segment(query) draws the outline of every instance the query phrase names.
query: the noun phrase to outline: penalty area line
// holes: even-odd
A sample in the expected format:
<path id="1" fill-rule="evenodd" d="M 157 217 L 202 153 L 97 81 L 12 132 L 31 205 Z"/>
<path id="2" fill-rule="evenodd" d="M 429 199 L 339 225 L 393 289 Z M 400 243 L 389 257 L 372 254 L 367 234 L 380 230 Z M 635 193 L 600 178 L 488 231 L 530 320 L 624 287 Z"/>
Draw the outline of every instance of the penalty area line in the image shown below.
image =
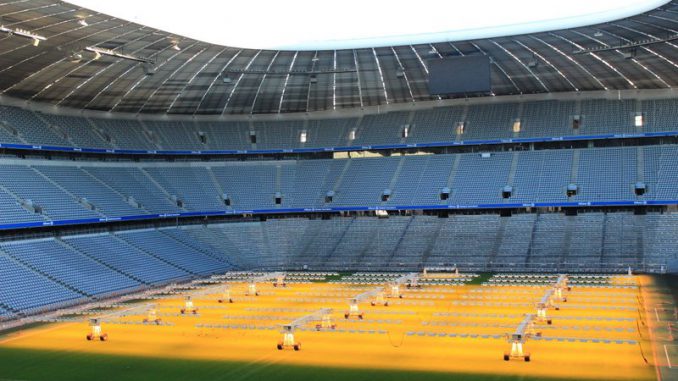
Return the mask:
<path id="1" fill-rule="evenodd" d="M 668 355 L 667 345 L 664 344 L 664 348 L 665 354 L 667 360 L 667 364 L 670 370 L 671 368 L 672 370 L 672 365 L 671 363 L 669 353 Z"/>

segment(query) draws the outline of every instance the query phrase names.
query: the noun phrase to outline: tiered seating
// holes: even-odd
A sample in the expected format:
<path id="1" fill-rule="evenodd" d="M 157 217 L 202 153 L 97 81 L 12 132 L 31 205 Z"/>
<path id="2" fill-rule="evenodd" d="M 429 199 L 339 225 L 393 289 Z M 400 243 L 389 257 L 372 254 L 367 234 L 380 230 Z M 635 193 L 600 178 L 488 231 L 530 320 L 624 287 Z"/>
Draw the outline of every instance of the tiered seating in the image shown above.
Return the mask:
<path id="1" fill-rule="evenodd" d="M 102 183 L 89 176 L 87 173 L 76 167 L 54 166 L 36 166 L 35 169 L 42 173 L 74 195 L 84 198 L 96 208 L 96 210 L 110 217 L 114 217 L 143 214 L 142 210 L 133 207 L 127 203 L 124 197 L 114 191 Z"/>
<path id="2" fill-rule="evenodd" d="M 327 260 L 335 251 L 342 237 L 346 234 L 347 230 L 353 222 L 354 218 L 347 218 L 345 219 L 336 219 L 315 221 L 309 224 L 303 235 L 311 238 L 295 257 L 293 263 L 300 266 L 307 266 L 311 270 L 324 269 Z"/>
<path id="3" fill-rule="evenodd" d="M 8 194 L 1 190 L 0 191 L 0 223 L 5 224 L 38 221 L 43 221 L 42 215 L 30 212 L 22 207 L 18 201 Z"/>
<path id="4" fill-rule="evenodd" d="M 442 107 L 429 110 L 422 110 L 416 112 L 412 121 L 412 130 L 407 140 L 409 142 L 415 142 L 419 143 L 445 141 L 452 141 L 456 139 L 457 135 L 456 127 L 458 123 L 463 121 L 463 117 L 464 107 Z M 463 140 L 463 133 L 459 135 Z"/>
<path id="5" fill-rule="evenodd" d="M 416 268 L 418 264 L 422 262 L 422 257 L 427 255 L 432 241 L 435 237 L 440 226 L 444 221 L 435 217 L 423 216 L 415 216 L 408 222 L 407 229 L 402 231 L 398 236 L 394 234 L 390 237 L 381 237 L 385 239 L 396 241 L 397 245 L 394 249 L 391 261 L 386 263 L 392 268 L 401 265 L 406 268 Z M 375 260 L 373 269 L 378 270 L 381 263 Z"/>
<path id="6" fill-rule="evenodd" d="M 329 191 L 333 191 L 337 180 L 344 168 L 350 162 L 343 160 L 305 160 L 297 162 L 297 169 L 291 198 L 293 207 L 313 207 L 332 206 L 325 203 L 325 197 Z"/>
<path id="7" fill-rule="evenodd" d="M 209 149 L 216 150 L 227 150 L 231 149 L 240 150 L 251 149 L 251 145 L 249 142 L 249 128 L 247 122 L 232 122 L 224 123 L 207 122 L 198 124 L 198 130 L 204 132 L 206 136 Z"/>
<path id="8" fill-rule="evenodd" d="M 293 196 L 295 192 L 295 187 L 297 184 L 296 180 L 297 172 L 297 163 L 288 162 L 276 164 L 276 182 L 274 186 L 274 191 L 279 192 L 282 197 L 280 207 L 292 207 L 294 204 Z M 315 183 L 314 179 L 306 182 L 306 184 Z"/>
<path id="9" fill-rule="evenodd" d="M 35 171 L 29 167 L 16 165 L 0 165 L 0 184 L 19 197 L 23 200 L 31 200 L 42 208 L 42 214 L 47 215 L 50 219 L 59 220 L 93 218 L 101 217 L 101 215 L 82 206 L 76 198 L 57 187 L 41 176 Z"/>
<path id="10" fill-rule="evenodd" d="M 189 228 L 185 229 L 167 228 L 159 229 L 160 232 L 185 245 L 195 250 L 203 253 L 225 263 L 232 264 L 233 259 L 229 257 L 226 253 L 213 246 L 206 240 L 201 242 L 192 237 L 189 231 L 194 230 Z"/>
<path id="11" fill-rule="evenodd" d="M 420 179 L 411 202 L 426 205 L 443 204 L 450 201 L 442 201 L 440 198 L 441 191 L 448 186 L 454 161 L 457 160 L 457 156 L 447 155 L 435 155 L 429 157 L 424 168 L 420 168 Z M 395 192 L 400 192 L 398 186 L 395 186 Z"/>
<path id="12" fill-rule="evenodd" d="M 572 233 L 570 238 L 569 251 L 564 261 L 570 267 L 575 266 L 582 268 L 596 268 L 600 265 L 601 261 L 600 257 L 602 252 L 603 240 L 603 230 L 605 226 L 605 214 L 601 213 L 587 213 L 581 214 L 576 217 L 567 217 L 569 225 L 572 225 Z"/>
<path id="13" fill-rule="evenodd" d="M 612 148 L 593 150 L 582 150 L 580 155 L 577 183 L 580 188 L 577 195 L 571 199 L 578 201 L 583 200 L 626 200 L 634 198 L 633 187 L 637 180 L 637 158 L 635 149 Z"/>
<path id="14" fill-rule="evenodd" d="M 310 120 L 308 123 L 308 140 L 305 146 L 310 147 L 325 147 L 342 146 L 347 145 L 350 131 L 357 126 L 358 119 L 354 118 L 349 118 L 347 119 L 337 119 L 315 120 Z"/>
<path id="15" fill-rule="evenodd" d="M 674 180 L 678 178 L 678 167 L 676 164 L 676 159 L 678 156 L 678 146 L 663 146 L 661 147 L 655 147 L 655 153 L 659 152 L 658 166 L 656 176 L 656 188 L 655 195 L 657 199 L 664 200 L 670 200 L 678 198 L 678 187 L 673 184 Z M 647 155 L 645 155 L 646 161 L 647 159 Z M 645 173 L 646 177 L 649 173 Z"/>
<path id="16" fill-rule="evenodd" d="M 491 139 L 504 136 L 508 137 L 512 135 L 512 127 L 514 120 L 519 118 L 518 104 L 511 103 L 505 104 L 473 105 L 468 108 L 466 120 L 466 127 L 464 133 L 463 140 L 480 139 Z"/>
<path id="17" fill-rule="evenodd" d="M 502 269 L 513 271 L 535 270 L 540 272 L 566 269 L 585 272 L 625 271 L 626 267 L 657 270 L 677 259 L 678 214 L 650 214 L 646 216 L 621 213 L 585 213 L 578 216 L 565 216 L 561 214 L 518 214 L 506 219 L 495 215 L 454 215 L 447 218 L 432 216 L 395 216 L 377 220 L 365 217 L 340 218 L 329 220 L 291 219 L 172 228 L 138 230 L 62 237 L 62 244 L 55 237 L 2 243 L 0 247 L 0 275 L 7 287 L 0 288 L 0 306 L 11 308 L 15 312 L 23 312 L 49 305 L 61 304 L 82 298 L 79 293 L 96 296 L 149 284 L 157 284 L 190 277 L 190 273 L 206 275 L 231 270 L 234 264 L 243 269 L 271 270 L 308 268 L 315 270 L 327 269 L 385 271 L 418 271 L 424 266 L 458 266 L 464 271 L 482 271 Z"/>
<path id="18" fill-rule="evenodd" d="M 488 262 L 497 238 L 499 219 L 496 215 L 471 215 L 469 216 L 451 216 L 447 219 L 442 219 L 442 225 L 432 245 L 430 255 L 425 263 L 426 266 L 451 266 L 456 265 L 464 267 L 478 268 L 478 266 L 485 266 Z M 437 217 L 427 217 L 432 220 Z"/>
<path id="19" fill-rule="evenodd" d="M 417 110 L 412 116 L 408 138 L 402 139 L 402 128 L 409 120 L 410 112 L 397 111 L 363 116 L 354 141 L 349 140 L 349 132 L 357 127 L 358 119 L 351 118 L 341 119 L 257 121 L 251 123 L 236 121 L 215 122 L 211 121 L 144 121 L 92 118 L 91 122 L 100 129 L 100 135 L 88 128 L 90 122 L 83 117 L 39 115 L 57 128 L 50 127 L 33 112 L 6 106 L 0 107 L 0 122 L 5 121 L 28 143 L 39 145 L 76 145 L 86 147 L 118 148 L 150 150 L 206 150 L 211 149 L 228 150 L 318 147 L 412 143 L 521 137 L 546 137 L 651 131 L 677 131 L 676 99 L 643 100 L 638 111 L 634 100 L 607 100 L 595 99 L 578 101 L 533 101 L 521 103 L 501 103 L 477 104 Z M 636 128 L 632 122 L 637 111 L 645 116 L 645 126 Z M 2 131 L 0 126 L 0 142 L 19 142 L 20 139 Z M 576 130 L 572 128 L 572 117 L 581 114 L 581 127 Z M 257 134 L 257 142 L 254 147 L 250 142 L 250 127 Z M 466 122 L 463 133 L 457 134 L 456 126 L 458 122 Z M 300 142 L 300 131 L 307 131 L 307 143 Z M 520 132 L 513 131 L 513 122 L 520 119 Z M 207 142 L 202 143 L 198 132 L 203 132 Z"/>
<path id="20" fill-rule="evenodd" d="M 491 203 L 502 203 L 502 190 L 504 186 L 508 184 L 508 177 L 513 155 L 513 153 L 492 153 L 490 157 L 484 158 L 477 154 L 467 154 L 462 156 L 457 170 L 454 177 L 452 191 L 450 198 L 453 203 L 460 204 Z"/>
<path id="21" fill-rule="evenodd" d="M 649 100 L 643 101 L 641 107 L 644 118 L 644 125 L 643 130 L 650 131 L 673 131 L 677 130 L 676 123 L 678 119 L 678 109 L 675 105 L 675 99 L 658 99 L 656 100 Z"/>
<path id="22" fill-rule="evenodd" d="M 634 132 L 633 121 L 634 101 L 630 100 L 586 100 L 581 102 L 581 113 L 583 122 L 581 129 L 581 134 L 602 134 L 611 132 L 628 133 Z"/>
<path id="23" fill-rule="evenodd" d="M 303 128 L 303 124 L 296 121 L 281 121 L 279 122 L 255 122 L 253 125 L 254 129 L 257 133 L 257 141 L 256 145 L 257 149 L 295 148 L 301 146 L 300 141 L 300 134 Z"/>
<path id="24" fill-rule="evenodd" d="M 358 159 L 352 160 L 349 170 L 345 173 L 340 185 L 336 192 L 336 197 L 333 203 L 335 205 L 374 205 L 380 203 L 381 197 L 384 190 L 388 187 L 401 158 L 378 158 Z"/>
<path id="25" fill-rule="evenodd" d="M 273 269 L 280 268 L 281 263 L 279 262 L 274 248 L 275 242 L 267 239 L 265 228 L 261 223 L 239 223 L 237 224 L 228 224 L 218 225 L 211 229 L 213 240 L 218 241 L 222 241 L 222 244 L 232 246 L 232 248 L 227 248 L 228 252 L 233 252 L 237 253 L 239 262 L 241 261 L 241 267 L 260 269 Z"/>
<path id="26" fill-rule="evenodd" d="M 535 216 L 531 214 L 520 214 L 504 220 L 504 228 L 500 238 L 498 237 L 501 241 L 493 261 L 493 266 L 498 267 L 520 269 L 524 269 L 532 238 L 533 227 L 535 222 Z"/>
<path id="27" fill-rule="evenodd" d="M 1 320 L 10 319 L 12 318 L 16 315 L 10 311 L 0 306 L 0 322 Z"/>
<path id="28" fill-rule="evenodd" d="M 109 137 L 115 147 L 127 149 L 153 150 L 158 149 L 158 146 L 149 140 L 143 133 L 143 128 L 139 122 L 134 120 L 100 119 L 96 118 L 91 120 L 95 125 L 102 129 L 103 133 Z"/>
<path id="29" fill-rule="evenodd" d="M 411 222 L 411 218 L 399 218 L 393 221 L 383 220 L 373 220 L 356 218 L 344 235 L 335 250 L 335 254 L 328 260 L 325 268 L 331 268 L 359 270 L 378 270 L 397 267 L 399 263 L 408 259 L 397 255 L 401 253 L 410 254 L 405 250 L 397 251 L 406 241 L 403 235 Z"/>
<path id="30" fill-rule="evenodd" d="M 18 130 L 15 129 L 7 124 L 4 124 L 7 122 L 3 118 L 0 112 L 0 142 L 9 143 L 23 143 L 16 134 L 18 134 Z M 1 108 L 0 111 L 1 113 Z"/>
<path id="31" fill-rule="evenodd" d="M 124 232 L 115 235 L 145 252 L 192 273 L 204 275 L 226 270 L 230 267 L 226 264 L 196 250 L 175 240 L 169 239 L 164 235 L 156 230 L 140 230 L 142 231 Z"/>
<path id="32" fill-rule="evenodd" d="M 563 202 L 567 200 L 566 193 L 566 186 L 570 183 L 573 151 L 568 150 L 557 150 L 553 151 L 547 151 L 535 152 L 529 155 L 520 154 L 517 169 L 512 184 L 513 188 L 512 201 L 529 203 L 538 200 L 542 202 Z"/>
<path id="33" fill-rule="evenodd" d="M 148 284 L 155 284 L 164 283 L 173 279 L 189 277 L 188 273 L 164 262 L 109 234 L 101 234 L 97 235 L 88 235 L 77 237 L 67 237 L 63 240 L 71 246 L 91 257 L 129 276 Z"/>
<path id="34" fill-rule="evenodd" d="M 104 148 L 112 148 L 111 144 L 103 140 L 94 130 L 93 126 L 85 118 L 60 115 L 53 115 L 40 113 L 41 117 L 47 121 L 51 125 L 55 126 L 66 134 L 69 141 L 79 147 Z"/>
<path id="35" fill-rule="evenodd" d="M 44 216 L 52 220 L 83 218 L 115 217 L 152 213 L 175 213 L 181 211 L 208 211 L 286 208 L 351 207 L 502 204 L 507 203 L 622 201 L 637 200 L 678 200 L 678 168 L 674 164 L 678 146 L 596 148 L 592 149 L 512 152 L 493 152 L 487 158 L 477 153 L 465 154 L 319 160 L 169 164 L 105 163 L 79 162 L 77 166 L 68 162 L 39 165 L 34 168 L 23 165 L 0 165 L 0 199 L 7 199 L 2 207 L 18 221 L 41 221 L 41 215 L 33 215 L 21 206 L 23 200 L 30 200 L 43 208 Z M 643 195 L 635 195 L 635 183 L 644 181 L 648 191 Z M 567 197 L 566 188 L 571 182 L 578 186 L 577 195 Z M 510 198 L 503 198 L 502 191 L 505 186 L 513 186 Z M 441 200 L 441 192 L 448 187 L 451 195 L 448 200 Z M 381 201 L 385 189 L 392 192 L 387 201 Z M 335 192 L 332 201 L 325 200 L 329 191 Z M 274 202 L 278 192 L 282 199 L 279 205 Z M 576 155 L 578 164 L 573 168 Z"/>
<path id="36" fill-rule="evenodd" d="M 201 150 L 206 149 L 206 146 L 200 143 L 197 131 L 191 124 L 188 128 L 181 122 L 176 122 L 144 121 L 143 123 L 147 129 L 155 139 L 155 142 L 164 149 L 189 150 Z"/>
<path id="37" fill-rule="evenodd" d="M 32 311 L 49 306 L 53 306 L 67 302 L 73 302 L 83 298 L 83 296 L 33 271 L 10 258 L 0 251 L 0 278 L 4 287 L 0 287 L 0 303 L 1 303 L 16 311 Z"/>
<path id="38" fill-rule="evenodd" d="M 19 131 L 20 136 L 26 141 L 30 143 L 42 145 L 47 145 L 68 146 L 72 145 L 62 136 L 48 126 L 33 113 L 33 112 L 13 107 L 4 106 L 0 106 L 0 120 L 4 121 L 9 125 Z"/>
<path id="39" fill-rule="evenodd" d="M 219 199 L 220 192 L 212 180 L 207 168 L 202 168 L 177 167 L 171 169 L 159 167 L 148 167 L 144 169 L 171 195 L 177 196 L 179 200 L 183 201 L 183 208 L 187 210 L 202 211 L 215 210 L 219 210 L 223 209 L 223 202 Z"/>
<path id="40" fill-rule="evenodd" d="M 531 244 L 529 256 L 531 262 L 544 264 L 551 263 L 559 263 L 567 249 L 566 236 L 567 229 L 562 225 L 570 222 L 565 220 L 562 215 L 556 214 L 538 214 L 534 227 L 533 238 Z"/>
<path id="41" fill-rule="evenodd" d="M 255 258 L 250 258 L 243 255 L 235 245 L 231 243 L 229 239 L 224 234 L 220 234 L 221 230 L 218 225 L 214 225 L 203 228 L 194 227 L 185 229 L 184 232 L 198 244 L 205 247 L 216 250 L 229 258 L 229 262 L 234 264 L 237 267 L 243 269 L 256 268 Z"/>
<path id="42" fill-rule="evenodd" d="M 180 210 L 176 205 L 172 203 L 156 185 L 138 169 L 131 167 L 82 167 L 86 172 L 103 182 L 125 197 L 132 197 L 136 202 L 140 203 L 142 208 L 147 211 L 153 213 L 174 213 Z"/>
<path id="43" fill-rule="evenodd" d="M 643 237 L 644 239 L 644 256 L 645 264 L 674 263 L 678 263 L 678 253 L 676 249 L 678 246 L 678 213 L 670 214 L 648 214 L 645 218 L 645 229 Z"/>
<path id="44" fill-rule="evenodd" d="M 576 113 L 575 108 L 576 104 L 574 102 L 554 101 L 540 101 L 536 102 L 526 102 L 523 106 L 521 118 L 521 131 L 519 135 L 522 137 L 536 137 L 553 136 L 574 135 L 578 131 L 572 130 L 572 119 Z"/>
<path id="45" fill-rule="evenodd" d="M 245 163 L 242 165 L 230 165 L 215 167 L 211 169 L 220 186 L 223 191 L 231 200 L 231 205 L 235 208 L 241 209 L 258 208 L 269 208 L 274 206 L 276 171 L 275 166 L 270 164 L 266 165 L 258 165 L 255 163 Z"/>
<path id="46" fill-rule="evenodd" d="M 642 264 L 641 260 L 643 249 L 642 245 L 643 235 L 643 227 L 642 222 L 645 220 L 632 214 L 616 213 L 610 213 L 606 215 L 604 238 L 604 245 L 602 253 L 602 262 L 610 264 L 617 265 L 622 269 L 626 266 L 631 266 L 635 268 Z"/>
<path id="47" fill-rule="evenodd" d="M 104 294 L 136 287 L 139 283 L 87 257 L 76 252 L 52 239 L 44 239 L 40 240 L 33 240 L 13 242 L 1 245 L 4 251 L 26 265 L 78 290 L 88 295 Z"/>
<path id="48" fill-rule="evenodd" d="M 410 112 L 393 112 L 385 114 L 369 115 L 364 116 L 360 124 L 360 128 L 353 143 L 356 145 L 370 145 L 396 143 L 400 142 L 402 134 L 402 128 L 406 123 Z"/>
<path id="49" fill-rule="evenodd" d="M 424 178 L 424 173 L 423 168 L 427 168 L 430 160 L 431 156 L 416 156 L 408 159 L 404 161 L 394 185 L 394 192 L 386 204 L 399 205 L 412 205 L 417 196 L 417 189 Z M 429 181 L 442 182 L 448 180 L 445 175 L 444 178 L 431 178 L 426 182 L 428 186 Z M 438 203 L 434 200 L 433 204 Z"/>

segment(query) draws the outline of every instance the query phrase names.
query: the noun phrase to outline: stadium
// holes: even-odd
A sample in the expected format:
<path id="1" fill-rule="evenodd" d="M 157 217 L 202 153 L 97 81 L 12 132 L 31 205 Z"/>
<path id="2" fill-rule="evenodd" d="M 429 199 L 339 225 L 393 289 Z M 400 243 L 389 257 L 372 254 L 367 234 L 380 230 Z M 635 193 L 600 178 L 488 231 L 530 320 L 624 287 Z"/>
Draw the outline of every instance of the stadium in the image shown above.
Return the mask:
<path id="1" fill-rule="evenodd" d="M 347 1 L 330 5 L 306 0 L 239 4 L 203 1 L 0 0 L 0 381 L 159 380 L 606 380 L 678 380 L 678 1 L 673 0 L 429 2 Z"/>

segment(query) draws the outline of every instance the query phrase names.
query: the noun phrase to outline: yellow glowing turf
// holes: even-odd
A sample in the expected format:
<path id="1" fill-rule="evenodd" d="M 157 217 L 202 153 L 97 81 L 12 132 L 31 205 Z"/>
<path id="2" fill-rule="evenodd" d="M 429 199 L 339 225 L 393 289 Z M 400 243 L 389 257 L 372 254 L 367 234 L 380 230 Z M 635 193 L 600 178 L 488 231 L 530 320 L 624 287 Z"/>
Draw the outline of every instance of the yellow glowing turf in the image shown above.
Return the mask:
<path id="1" fill-rule="evenodd" d="M 84 339 L 89 330 L 87 323 L 61 323 L 14 334 L 0 341 L 0 346 L 9 347 L 172 358 L 246 361 L 258 364 L 289 364 L 360 368 L 381 368 L 525 376 L 625 380 L 651 380 L 655 379 L 653 367 L 643 360 L 641 348 L 650 356 L 646 332 L 638 331 L 639 308 L 636 289 L 618 288 L 574 287 L 559 311 L 549 310 L 554 325 L 541 330 L 544 337 L 558 337 L 615 340 L 635 340 L 641 344 L 628 344 L 533 340 L 527 343 L 526 350 L 531 353 L 531 362 L 501 360 L 509 345 L 505 339 L 470 337 L 437 337 L 433 333 L 488 335 L 510 333 L 519 324 L 524 313 L 535 313 L 534 304 L 548 288 L 519 286 L 432 286 L 414 291 L 404 290 L 404 299 L 389 299 L 391 306 L 370 306 L 368 302 L 360 305 L 365 314 L 365 321 L 343 319 L 349 296 L 375 286 L 353 286 L 323 283 L 308 284 L 291 284 L 286 288 L 275 288 L 270 285 L 259 285 L 262 297 L 245 297 L 245 284 L 237 284 L 232 287 L 233 304 L 218 304 L 216 295 L 196 297 L 194 301 L 200 316 L 159 316 L 166 322 L 172 322 L 174 326 L 127 325 L 104 323 L 102 329 L 110 336 L 107 342 L 89 342 Z M 278 309 L 315 309 L 324 307 L 335 308 L 333 317 L 338 329 L 387 331 L 387 334 L 297 331 L 295 338 L 303 344 L 299 353 L 289 349 L 278 351 L 275 344 L 282 338 L 278 330 L 197 328 L 195 324 L 241 324 L 271 327 L 302 316 L 305 312 L 282 312 Z M 181 295 L 157 302 L 159 315 L 178 313 L 183 303 Z M 434 313 L 487 314 L 516 315 L 512 317 L 454 316 L 434 316 Z M 605 320 L 573 319 L 577 317 L 624 318 L 633 320 Z M 631 310 L 599 309 L 600 306 L 631 307 Z M 490 303 L 490 306 L 454 304 L 455 302 Z M 140 321 L 144 316 L 131 316 L 123 320 Z M 614 283 L 625 284 L 629 278 L 621 277 Z M 423 336 L 405 334 L 410 331 L 427 333 Z M 289 301 L 304 298 L 311 301 Z M 523 307 L 512 303 L 528 303 Z"/>

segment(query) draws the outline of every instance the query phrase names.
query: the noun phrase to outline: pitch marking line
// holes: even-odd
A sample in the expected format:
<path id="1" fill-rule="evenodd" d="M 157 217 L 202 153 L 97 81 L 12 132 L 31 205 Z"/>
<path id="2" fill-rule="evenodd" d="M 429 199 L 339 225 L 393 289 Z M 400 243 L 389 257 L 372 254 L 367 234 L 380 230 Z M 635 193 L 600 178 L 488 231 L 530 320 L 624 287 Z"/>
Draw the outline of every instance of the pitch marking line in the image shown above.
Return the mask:
<path id="1" fill-rule="evenodd" d="M 667 361 L 667 362 L 669 369 L 672 369 L 672 365 L 671 363 L 669 353 L 668 355 L 667 345 L 664 345 L 664 349 Z"/>

